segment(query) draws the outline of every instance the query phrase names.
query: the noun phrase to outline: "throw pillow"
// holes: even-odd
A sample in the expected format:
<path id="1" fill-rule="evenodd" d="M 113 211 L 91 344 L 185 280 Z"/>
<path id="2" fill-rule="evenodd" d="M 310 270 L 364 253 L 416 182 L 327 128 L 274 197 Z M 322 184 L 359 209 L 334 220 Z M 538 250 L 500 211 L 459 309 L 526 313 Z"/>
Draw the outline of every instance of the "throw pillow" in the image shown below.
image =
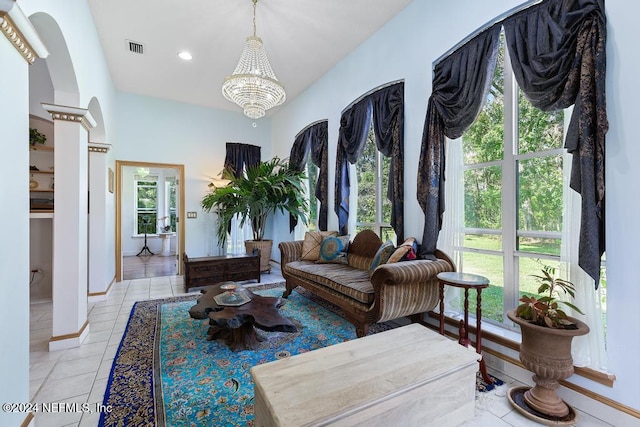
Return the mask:
<path id="1" fill-rule="evenodd" d="M 380 246 L 374 257 L 369 269 L 369 275 L 371 276 L 375 270 L 378 266 L 386 263 L 393 252 L 394 252 L 395 248 L 392 242 L 390 240 Z"/>
<path id="2" fill-rule="evenodd" d="M 347 252 L 349 245 L 349 234 L 344 236 L 330 236 L 324 238 L 320 247 L 320 254 L 317 263 L 331 263 L 346 264 L 348 263 Z"/>
<path id="3" fill-rule="evenodd" d="M 390 257 L 387 262 L 390 263 L 394 263 L 406 259 L 406 258 L 411 250 L 412 252 L 414 244 L 416 244 L 416 239 L 413 237 L 409 237 L 399 246 L 396 249 Z"/>
<path id="4" fill-rule="evenodd" d="M 305 237 L 303 243 L 301 255 L 300 259 L 303 260 L 313 261 L 317 261 L 319 257 L 320 253 L 320 247 L 324 238 L 328 236 L 337 236 L 337 231 L 315 231 L 311 232 L 306 232 Z"/>

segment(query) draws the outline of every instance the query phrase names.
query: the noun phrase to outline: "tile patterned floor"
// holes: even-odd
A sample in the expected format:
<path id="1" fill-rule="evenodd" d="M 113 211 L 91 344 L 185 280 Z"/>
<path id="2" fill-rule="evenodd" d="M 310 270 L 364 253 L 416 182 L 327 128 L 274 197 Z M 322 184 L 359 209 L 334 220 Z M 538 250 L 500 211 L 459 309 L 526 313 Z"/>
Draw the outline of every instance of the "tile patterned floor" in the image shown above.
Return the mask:
<path id="1" fill-rule="evenodd" d="M 115 284 L 108 300 L 89 305 L 90 334 L 79 348 L 48 352 L 48 341 L 51 335 L 51 303 L 31 304 L 30 367 L 30 397 L 32 402 L 46 403 L 57 402 L 88 404 L 91 409 L 102 402 L 110 369 L 129 317 L 130 311 L 136 301 L 169 297 L 184 294 L 182 278 L 178 276 L 165 276 L 124 281 Z M 463 426 L 518 427 L 539 426 L 512 409 L 505 396 L 508 389 L 518 384 L 502 372 L 490 372 L 504 380 L 506 384 L 488 393 L 479 393 L 476 400 L 476 417 Z M 66 412 L 68 413 L 36 413 L 35 423 L 37 427 L 85 426 L 93 427 L 98 425 L 99 413 Z M 610 425 L 580 412 L 580 427 L 605 426 Z M 262 276 L 262 283 L 282 281 L 278 269 Z"/>

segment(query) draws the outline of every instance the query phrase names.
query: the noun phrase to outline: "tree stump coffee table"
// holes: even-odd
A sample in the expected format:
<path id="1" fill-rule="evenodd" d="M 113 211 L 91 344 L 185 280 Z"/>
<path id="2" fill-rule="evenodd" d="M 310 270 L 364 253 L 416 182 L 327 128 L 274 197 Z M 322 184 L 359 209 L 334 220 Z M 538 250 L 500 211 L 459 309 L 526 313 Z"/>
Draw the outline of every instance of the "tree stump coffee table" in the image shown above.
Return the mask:
<path id="1" fill-rule="evenodd" d="M 214 298 L 227 290 L 220 287 L 225 283 L 216 284 L 202 289 L 203 294 L 189 311 L 191 317 L 195 319 L 204 319 L 208 317 L 210 326 L 208 332 L 208 340 L 222 339 L 233 351 L 256 348 L 261 339 L 256 332 L 255 327 L 266 331 L 291 332 L 297 332 L 296 328 L 292 321 L 284 317 L 279 313 L 278 309 L 283 303 L 280 297 L 266 297 L 255 294 L 247 289 L 236 290 L 236 292 L 242 293 L 251 298 L 250 302 L 237 306 L 231 306 L 219 305 Z"/>

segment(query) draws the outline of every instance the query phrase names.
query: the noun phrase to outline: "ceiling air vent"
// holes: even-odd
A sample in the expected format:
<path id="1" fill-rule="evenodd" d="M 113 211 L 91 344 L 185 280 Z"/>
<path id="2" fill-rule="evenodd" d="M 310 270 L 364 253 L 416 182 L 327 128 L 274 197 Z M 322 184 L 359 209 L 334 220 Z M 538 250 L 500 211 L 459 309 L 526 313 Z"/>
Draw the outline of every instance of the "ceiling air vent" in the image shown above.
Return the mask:
<path id="1" fill-rule="evenodd" d="M 126 40 L 127 46 L 129 51 L 133 53 L 140 54 L 144 54 L 144 45 L 141 43 L 130 40 Z"/>

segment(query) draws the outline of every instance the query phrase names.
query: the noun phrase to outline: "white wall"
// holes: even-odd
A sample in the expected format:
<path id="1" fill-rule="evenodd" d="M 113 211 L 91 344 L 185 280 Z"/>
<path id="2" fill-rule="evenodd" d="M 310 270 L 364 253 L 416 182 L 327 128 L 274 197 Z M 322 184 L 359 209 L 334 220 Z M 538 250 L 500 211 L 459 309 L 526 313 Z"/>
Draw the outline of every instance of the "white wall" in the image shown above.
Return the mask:
<path id="1" fill-rule="evenodd" d="M 118 160 L 178 164 L 185 165 L 185 211 L 197 212 L 197 219 L 185 219 L 185 252 L 190 256 L 219 255 L 214 229 L 214 214 L 203 212 L 200 206 L 200 199 L 207 193 L 209 180 L 218 175 L 223 167 L 226 142 L 238 142 L 262 146 L 261 154 L 263 159 L 271 158 L 271 123 L 269 118 L 258 119 L 255 129 L 251 121 L 241 113 L 223 111 L 131 94 L 118 93 L 118 144 L 114 148 L 114 157 Z"/>
<path id="2" fill-rule="evenodd" d="M 640 210 L 640 191 L 637 185 L 640 180 L 640 146 L 637 142 L 637 121 L 640 116 L 640 107 L 636 99 L 640 89 L 637 72 L 640 67 L 640 58 L 637 53 L 637 14 L 640 10 L 640 5 L 622 0 L 608 0 L 606 4 L 608 36 L 607 51 L 607 105 L 610 128 L 607 137 L 606 167 L 607 215 L 606 219 L 607 233 L 607 322 L 609 369 L 617 378 L 615 385 L 607 396 L 636 409 L 640 409 L 640 400 L 637 394 L 640 375 L 637 365 L 640 352 L 640 330 L 637 315 L 640 292 L 637 269 L 639 257 L 640 227 L 637 214 Z"/>
<path id="3" fill-rule="evenodd" d="M 30 218 L 29 240 L 30 270 L 38 270 L 37 273 L 29 273 L 30 302 L 43 302 L 52 300 L 53 261 L 53 222 L 51 218 Z"/>
<path id="4" fill-rule="evenodd" d="M 4 161 L 0 173 L 0 223 L 4 224 L 3 231 L 3 240 L 4 244 L 0 245 L 0 341 L 1 345 L 0 356 L 0 402 L 28 402 L 29 398 L 29 246 L 29 224 L 28 163 L 28 64 L 4 36 L 0 36 L 0 97 L 4 100 L 0 104 L 0 111 L 2 134 L 0 145 L 4 158 L 12 161 Z M 25 418 L 25 414 L 0 412 L 0 425 L 19 425 Z"/>
<path id="5" fill-rule="evenodd" d="M 30 83 L 29 102 L 29 108 L 30 114 L 41 117 L 51 122 L 51 115 L 42 107 L 41 103 L 45 103 L 54 104 L 54 99 L 53 86 L 49 72 L 46 63 L 44 59 L 37 59 L 29 68 L 29 79 Z"/>
<path id="6" fill-rule="evenodd" d="M 329 118 L 329 229 L 337 229 L 337 218 L 333 210 L 333 191 L 336 145 L 341 111 L 362 94 L 389 81 L 405 79 L 405 235 L 421 237 L 424 218 L 416 200 L 416 182 L 418 161 L 427 102 L 431 90 L 432 62 L 458 42 L 493 18 L 523 2 L 514 0 L 488 0 L 480 2 L 465 0 L 438 2 L 417 0 L 409 5 L 383 28 L 306 90 L 302 95 L 287 104 L 273 119 L 274 154 L 288 156 L 295 134 L 315 120 Z M 637 243 L 640 239 L 640 225 L 635 221 L 640 205 L 637 188 L 628 184 L 640 182 L 640 169 L 634 163 L 640 161 L 640 148 L 636 140 L 634 123 L 639 115 L 639 107 L 636 98 L 640 90 L 636 74 L 640 64 L 635 45 L 637 25 L 634 17 L 640 6 L 621 0 L 608 0 L 606 4 L 609 30 L 607 95 L 610 125 L 607 141 L 607 223 L 608 337 L 609 371 L 618 377 L 612 389 L 574 375 L 570 381 L 640 411 L 640 401 L 635 390 L 640 382 L 640 372 L 637 368 L 637 356 L 640 352 L 640 331 L 635 313 L 640 294 L 635 266 L 638 259 Z M 284 219 L 278 219 L 273 229 L 276 241 L 290 240 Z M 279 259 L 279 253 L 275 250 L 273 258 Z"/>

